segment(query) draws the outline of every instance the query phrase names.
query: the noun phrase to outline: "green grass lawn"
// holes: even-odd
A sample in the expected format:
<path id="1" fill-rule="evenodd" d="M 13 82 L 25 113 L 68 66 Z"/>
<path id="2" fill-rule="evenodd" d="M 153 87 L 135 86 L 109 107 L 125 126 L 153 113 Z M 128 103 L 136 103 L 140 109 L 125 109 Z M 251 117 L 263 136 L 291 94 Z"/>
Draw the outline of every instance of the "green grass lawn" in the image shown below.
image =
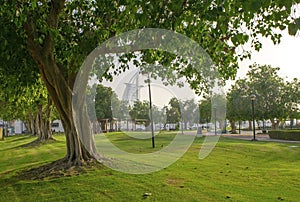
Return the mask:
<path id="1" fill-rule="evenodd" d="M 87 168 L 88 172 L 78 175 L 38 180 L 26 180 L 18 178 L 20 171 L 46 164 L 64 157 L 65 153 L 65 136 L 55 136 L 56 142 L 32 147 L 20 147 L 34 140 L 34 137 L 26 136 L 16 136 L 12 137 L 6 137 L 4 141 L 0 141 L 0 202 L 19 201 L 300 201 L 300 144 L 243 141 L 233 139 L 221 138 L 219 142 L 211 154 L 202 161 L 197 158 L 204 138 L 197 138 L 190 149 L 186 152 L 184 156 L 172 165 L 158 172 L 140 175 L 127 174 L 115 171 L 103 166 L 96 168 Z M 151 140 L 136 140 L 119 133 L 111 133 L 107 135 L 115 145 L 130 152 L 152 152 Z M 156 137 L 156 145 L 166 145 L 175 135 L 163 133 Z M 145 193 L 151 193 L 150 196 L 144 196 Z"/>

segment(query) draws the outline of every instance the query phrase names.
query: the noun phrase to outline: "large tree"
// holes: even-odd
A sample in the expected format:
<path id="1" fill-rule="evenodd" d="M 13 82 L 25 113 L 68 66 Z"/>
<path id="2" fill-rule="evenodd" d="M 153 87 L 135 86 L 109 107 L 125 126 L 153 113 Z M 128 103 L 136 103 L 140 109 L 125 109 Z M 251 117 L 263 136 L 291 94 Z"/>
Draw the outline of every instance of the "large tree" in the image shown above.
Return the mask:
<path id="1" fill-rule="evenodd" d="M 149 112 L 150 106 L 148 101 L 142 101 L 136 100 L 133 105 L 129 111 L 129 114 L 132 120 L 136 123 L 138 122 L 143 124 L 145 127 L 149 126 L 150 122 Z"/>
<path id="2" fill-rule="evenodd" d="M 279 68 L 274 68 L 269 65 L 262 65 L 254 64 L 249 66 L 250 70 L 247 74 L 249 81 L 249 85 L 248 94 L 256 94 L 255 105 L 255 116 L 257 120 L 271 120 L 273 128 L 277 128 L 281 120 L 285 118 L 285 104 L 286 100 L 284 98 L 284 83 L 283 78 L 279 77 L 278 72 Z"/>
<path id="3" fill-rule="evenodd" d="M 283 94 L 283 98 L 285 103 L 285 118 L 289 118 L 291 127 L 295 124 L 294 121 L 295 118 L 296 120 L 300 118 L 300 108 L 299 110 L 300 102 L 300 91 L 299 87 L 300 85 L 300 81 L 296 78 L 295 78 L 291 81 L 286 82 Z"/>
<path id="4" fill-rule="evenodd" d="M 252 44 L 257 50 L 261 48 L 259 40 L 259 35 L 271 38 L 275 43 L 279 42 L 280 36 L 274 28 L 284 29 L 289 25 L 290 34 L 297 34 L 299 19 L 290 19 L 290 15 L 293 2 L 300 2 L 291 0 L 259 1 L 254 0 L 242 1 L 235 0 L 223 1 L 196 1 L 190 0 L 168 1 L 133 1 L 129 0 L 119 1 L 114 0 L 110 1 L 77 1 L 55 0 L 41 1 L 35 0 L 29 1 L 18 0 L 14 1 L 0 1 L 0 15 L 2 27 L 1 34 L 1 58 L 10 56 L 10 50 L 25 50 L 21 54 L 29 54 L 38 67 L 41 77 L 44 82 L 63 123 L 66 135 L 67 149 L 66 161 L 69 165 L 80 164 L 92 157 L 93 149 L 93 142 L 91 134 L 86 134 L 85 139 L 87 147 L 83 147 L 83 141 L 79 137 L 73 120 L 72 105 L 72 93 L 76 76 L 85 57 L 99 44 L 111 37 L 123 32 L 139 28 L 151 27 L 169 29 L 183 34 L 199 43 L 211 56 L 223 78 L 234 77 L 238 67 L 237 62 L 238 58 L 243 58 L 250 55 L 247 51 L 237 54 L 235 51 L 238 46 L 247 42 L 250 35 Z M 194 72 L 189 67 L 177 70 L 191 78 L 196 78 L 192 85 L 195 89 L 205 82 L 200 75 L 193 77 Z M 17 35 L 21 40 L 11 44 L 12 33 Z M 22 69 L 22 59 L 31 60 L 31 58 L 19 57 L 18 63 Z M 83 107 L 82 115 L 86 113 Z M 9 67 L 17 68 L 18 65 Z"/>
<path id="5" fill-rule="evenodd" d="M 0 21 L 0 27 L 2 31 L 0 34 L 1 41 L 0 62 L 0 83 L 1 95 L 0 100 L 1 104 L 0 109 L 0 118 L 7 120 L 19 119 L 25 122 L 29 132 L 38 136 L 38 141 L 43 141 L 48 139 L 52 139 L 50 128 L 50 115 L 52 110 L 50 97 L 49 97 L 46 89 L 40 77 L 36 63 L 32 59 L 24 44 L 24 39 L 20 33 L 21 32 L 16 32 L 17 26 L 10 22 L 10 18 L 7 16 L 1 16 Z"/>
<path id="6" fill-rule="evenodd" d="M 210 97 L 206 97 L 199 102 L 199 107 L 200 123 L 202 124 L 209 123 L 211 120 L 211 107 L 212 109 L 211 103 L 211 99 Z"/>
<path id="7" fill-rule="evenodd" d="M 95 104 L 95 110 L 97 119 L 112 119 L 113 117 L 113 113 L 112 109 L 113 105 L 112 102 L 113 100 L 117 100 L 117 97 L 113 90 L 110 87 L 106 87 L 100 84 L 99 84 L 96 89 Z"/>
<path id="8" fill-rule="evenodd" d="M 240 126 L 240 121 L 251 120 L 251 107 L 249 91 L 249 83 L 250 82 L 245 79 L 241 79 L 236 81 L 236 82 L 231 88 L 227 94 L 227 118 L 230 122 L 232 130 L 232 134 L 236 132 L 236 128 L 235 124 L 238 120 Z"/>
<path id="9" fill-rule="evenodd" d="M 279 68 L 274 68 L 269 65 L 259 65 L 255 63 L 249 67 L 250 69 L 247 74 L 247 78 L 238 80 L 231 88 L 227 95 L 227 117 L 231 122 L 233 126 L 235 121 L 247 120 L 251 120 L 251 105 L 250 98 L 251 94 L 255 95 L 254 105 L 255 103 L 255 118 L 262 121 L 269 120 L 272 122 L 272 127 L 274 128 L 278 127 L 280 122 L 284 122 L 288 118 L 294 119 L 298 117 L 298 112 L 299 98 L 300 96 L 298 87 L 300 82 L 296 79 L 290 82 L 285 82 L 278 74 Z"/>
<path id="10" fill-rule="evenodd" d="M 190 126 L 193 126 L 194 123 L 199 123 L 199 111 L 198 106 L 194 99 L 190 99 L 188 100 L 182 101 L 181 107 L 182 115 L 182 120 L 184 123 L 184 128 L 187 129 L 187 124 L 188 122 Z"/>
<path id="11" fill-rule="evenodd" d="M 50 124 L 51 115 L 52 115 L 54 111 L 51 100 L 45 88 L 40 79 L 36 80 L 36 83 L 29 84 L 25 85 L 14 80 L 10 77 L 5 77 L 7 78 L 1 81 L 2 85 L 0 85 L 2 96 L 1 94 L 0 101 L 0 118 L 8 121 L 15 120 L 21 120 L 26 124 L 27 133 L 37 136 L 37 140 L 42 142 L 49 139 L 53 139 Z M 8 88 L 1 88 L 3 85 L 10 85 L 13 83 L 15 87 Z"/>
<path id="12" fill-rule="evenodd" d="M 169 102 L 169 106 L 166 110 L 167 122 L 171 124 L 176 124 L 176 129 L 179 129 L 179 123 L 182 119 L 182 115 L 181 110 L 182 112 L 181 105 L 181 101 L 175 97 L 172 97 Z"/>

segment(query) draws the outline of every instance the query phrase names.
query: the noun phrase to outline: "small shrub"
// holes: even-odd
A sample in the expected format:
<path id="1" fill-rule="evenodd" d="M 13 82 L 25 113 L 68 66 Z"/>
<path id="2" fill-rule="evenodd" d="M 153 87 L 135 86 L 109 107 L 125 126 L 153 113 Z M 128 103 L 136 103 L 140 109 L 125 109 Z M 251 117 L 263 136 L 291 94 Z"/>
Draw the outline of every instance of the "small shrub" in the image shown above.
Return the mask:
<path id="1" fill-rule="evenodd" d="M 272 130 L 268 132 L 269 135 L 271 139 L 278 139 L 287 140 L 300 141 L 300 130 Z"/>

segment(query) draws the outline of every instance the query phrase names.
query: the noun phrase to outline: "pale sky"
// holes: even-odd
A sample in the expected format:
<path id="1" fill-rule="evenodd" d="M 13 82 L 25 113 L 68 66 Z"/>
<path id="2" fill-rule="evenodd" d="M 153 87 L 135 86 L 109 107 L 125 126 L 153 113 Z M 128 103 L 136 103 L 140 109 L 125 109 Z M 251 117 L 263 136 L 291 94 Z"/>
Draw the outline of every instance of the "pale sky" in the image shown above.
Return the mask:
<path id="1" fill-rule="evenodd" d="M 248 70 L 249 65 L 255 63 L 263 65 L 270 65 L 273 67 L 280 67 L 279 75 L 286 80 L 291 80 L 294 78 L 300 79 L 300 40 L 300 36 L 295 37 L 288 34 L 287 31 L 283 31 L 282 34 L 283 36 L 280 44 L 274 45 L 271 39 L 262 38 L 261 41 L 263 45 L 262 49 L 258 52 L 253 52 L 252 55 L 251 60 L 245 60 L 240 63 L 240 67 L 237 73 L 236 79 L 243 78 L 245 77 Z M 169 86 L 170 87 L 163 86 L 158 83 L 155 85 L 153 85 L 153 100 L 158 106 L 162 106 L 166 104 L 165 102 L 171 98 L 169 97 L 177 97 L 182 100 L 183 98 L 177 95 L 181 95 L 189 99 L 194 98 L 195 95 L 185 88 L 184 88 L 182 93 L 180 89 L 175 89 Z M 124 83 L 128 82 L 127 80 L 132 76 L 129 76 L 133 73 L 129 71 L 119 76 L 117 80 L 116 78 L 110 85 L 117 93 L 121 97 L 124 91 L 125 87 Z M 141 94 L 142 98 L 146 99 L 148 92 L 146 87 L 141 88 Z M 225 88 L 227 91 L 234 82 L 235 81 L 228 81 Z M 156 91 L 157 92 L 163 93 L 159 95 L 156 95 Z M 192 97 L 186 95 L 189 93 Z M 163 102 L 159 101 L 163 99 Z"/>
<path id="2" fill-rule="evenodd" d="M 289 35 L 287 31 L 282 32 L 283 37 L 280 44 L 274 45 L 270 39 L 262 38 L 263 48 L 258 52 L 253 52 L 251 60 L 247 60 L 240 62 L 240 68 L 237 74 L 237 78 L 244 78 L 248 70 L 248 66 L 255 62 L 262 65 L 270 65 L 273 67 L 280 67 L 279 76 L 280 76 L 289 80 L 296 78 L 300 79 L 300 37 L 298 36 L 294 37 Z"/>
<path id="3" fill-rule="evenodd" d="M 175 85 L 174 86 L 168 85 L 169 86 L 164 85 L 160 79 L 155 80 L 151 78 L 151 88 L 152 100 L 153 104 L 161 108 L 168 105 L 169 100 L 173 97 L 183 100 L 193 99 L 197 100 L 198 98 L 193 91 L 189 87 L 188 83 L 184 83 L 184 87 L 179 87 Z M 133 70 L 130 70 L 122 74 L 115 79 L 114 79 L 112 83 L 108 82 L 104 84 L 111 86 L 121 100 L 122 98 L 126 87 L 125 83 L 130 83 L 130 81 L 133 77 L 137 71 L 134 67 Z M 140 88 L 139 92 L 140 96 L 140 100 L 149 100 L 149 89 L 147 84 L 145 83 L 146 77 L 140 74 L 138 80 Z M 135 78 L 132 82 L 132 83 L 136 82 Z"/>

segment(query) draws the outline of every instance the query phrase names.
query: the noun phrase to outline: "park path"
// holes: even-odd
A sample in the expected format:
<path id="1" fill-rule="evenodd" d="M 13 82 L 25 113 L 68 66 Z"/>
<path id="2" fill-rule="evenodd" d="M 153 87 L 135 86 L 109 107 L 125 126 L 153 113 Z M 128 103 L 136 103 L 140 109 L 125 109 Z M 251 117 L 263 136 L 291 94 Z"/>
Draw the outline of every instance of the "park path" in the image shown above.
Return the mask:
<path id="1" fill-rule="evenodd" d="M 253 138 L 253 132 L 251 131 L 242 131 L 242 133 L 240 134 L 222 134 L 222 137 L 232 138 L 236 139 L 247 140 L 252 140 Z M 271 139 L 268 134 L 258 134 L 262 132 L 261 131 L 257 131 L 256 138 L 259 141 L 267 141 L 274 142 L 291 143 L 300 143 L 300 141 L 283 140 L 275 139 Z"/>
<path id="2" fill-rule="evenodd" d="M 263 131 L 258 130 L 256 135 L 256 139 L 259 141 L 279 142 L 286 143 L 300 143 L 300 141 L 281 140 L 277 139 L 271 139 L 268 134 L 264 134 L 260 133 Z M 251 131 L 241 131 L 241 134 L 222 134 L 221 136 L 223 137 L 237 139 L 245 140 L 249 140 L 249 141 L 253 139 L 253 132 Z M 196 135 L 197 132 L 195 131 L 184 131 L 184 134 L 187 135 Z M 206 132 L 205 132 L 201 135 L 206 135 Z"/>

